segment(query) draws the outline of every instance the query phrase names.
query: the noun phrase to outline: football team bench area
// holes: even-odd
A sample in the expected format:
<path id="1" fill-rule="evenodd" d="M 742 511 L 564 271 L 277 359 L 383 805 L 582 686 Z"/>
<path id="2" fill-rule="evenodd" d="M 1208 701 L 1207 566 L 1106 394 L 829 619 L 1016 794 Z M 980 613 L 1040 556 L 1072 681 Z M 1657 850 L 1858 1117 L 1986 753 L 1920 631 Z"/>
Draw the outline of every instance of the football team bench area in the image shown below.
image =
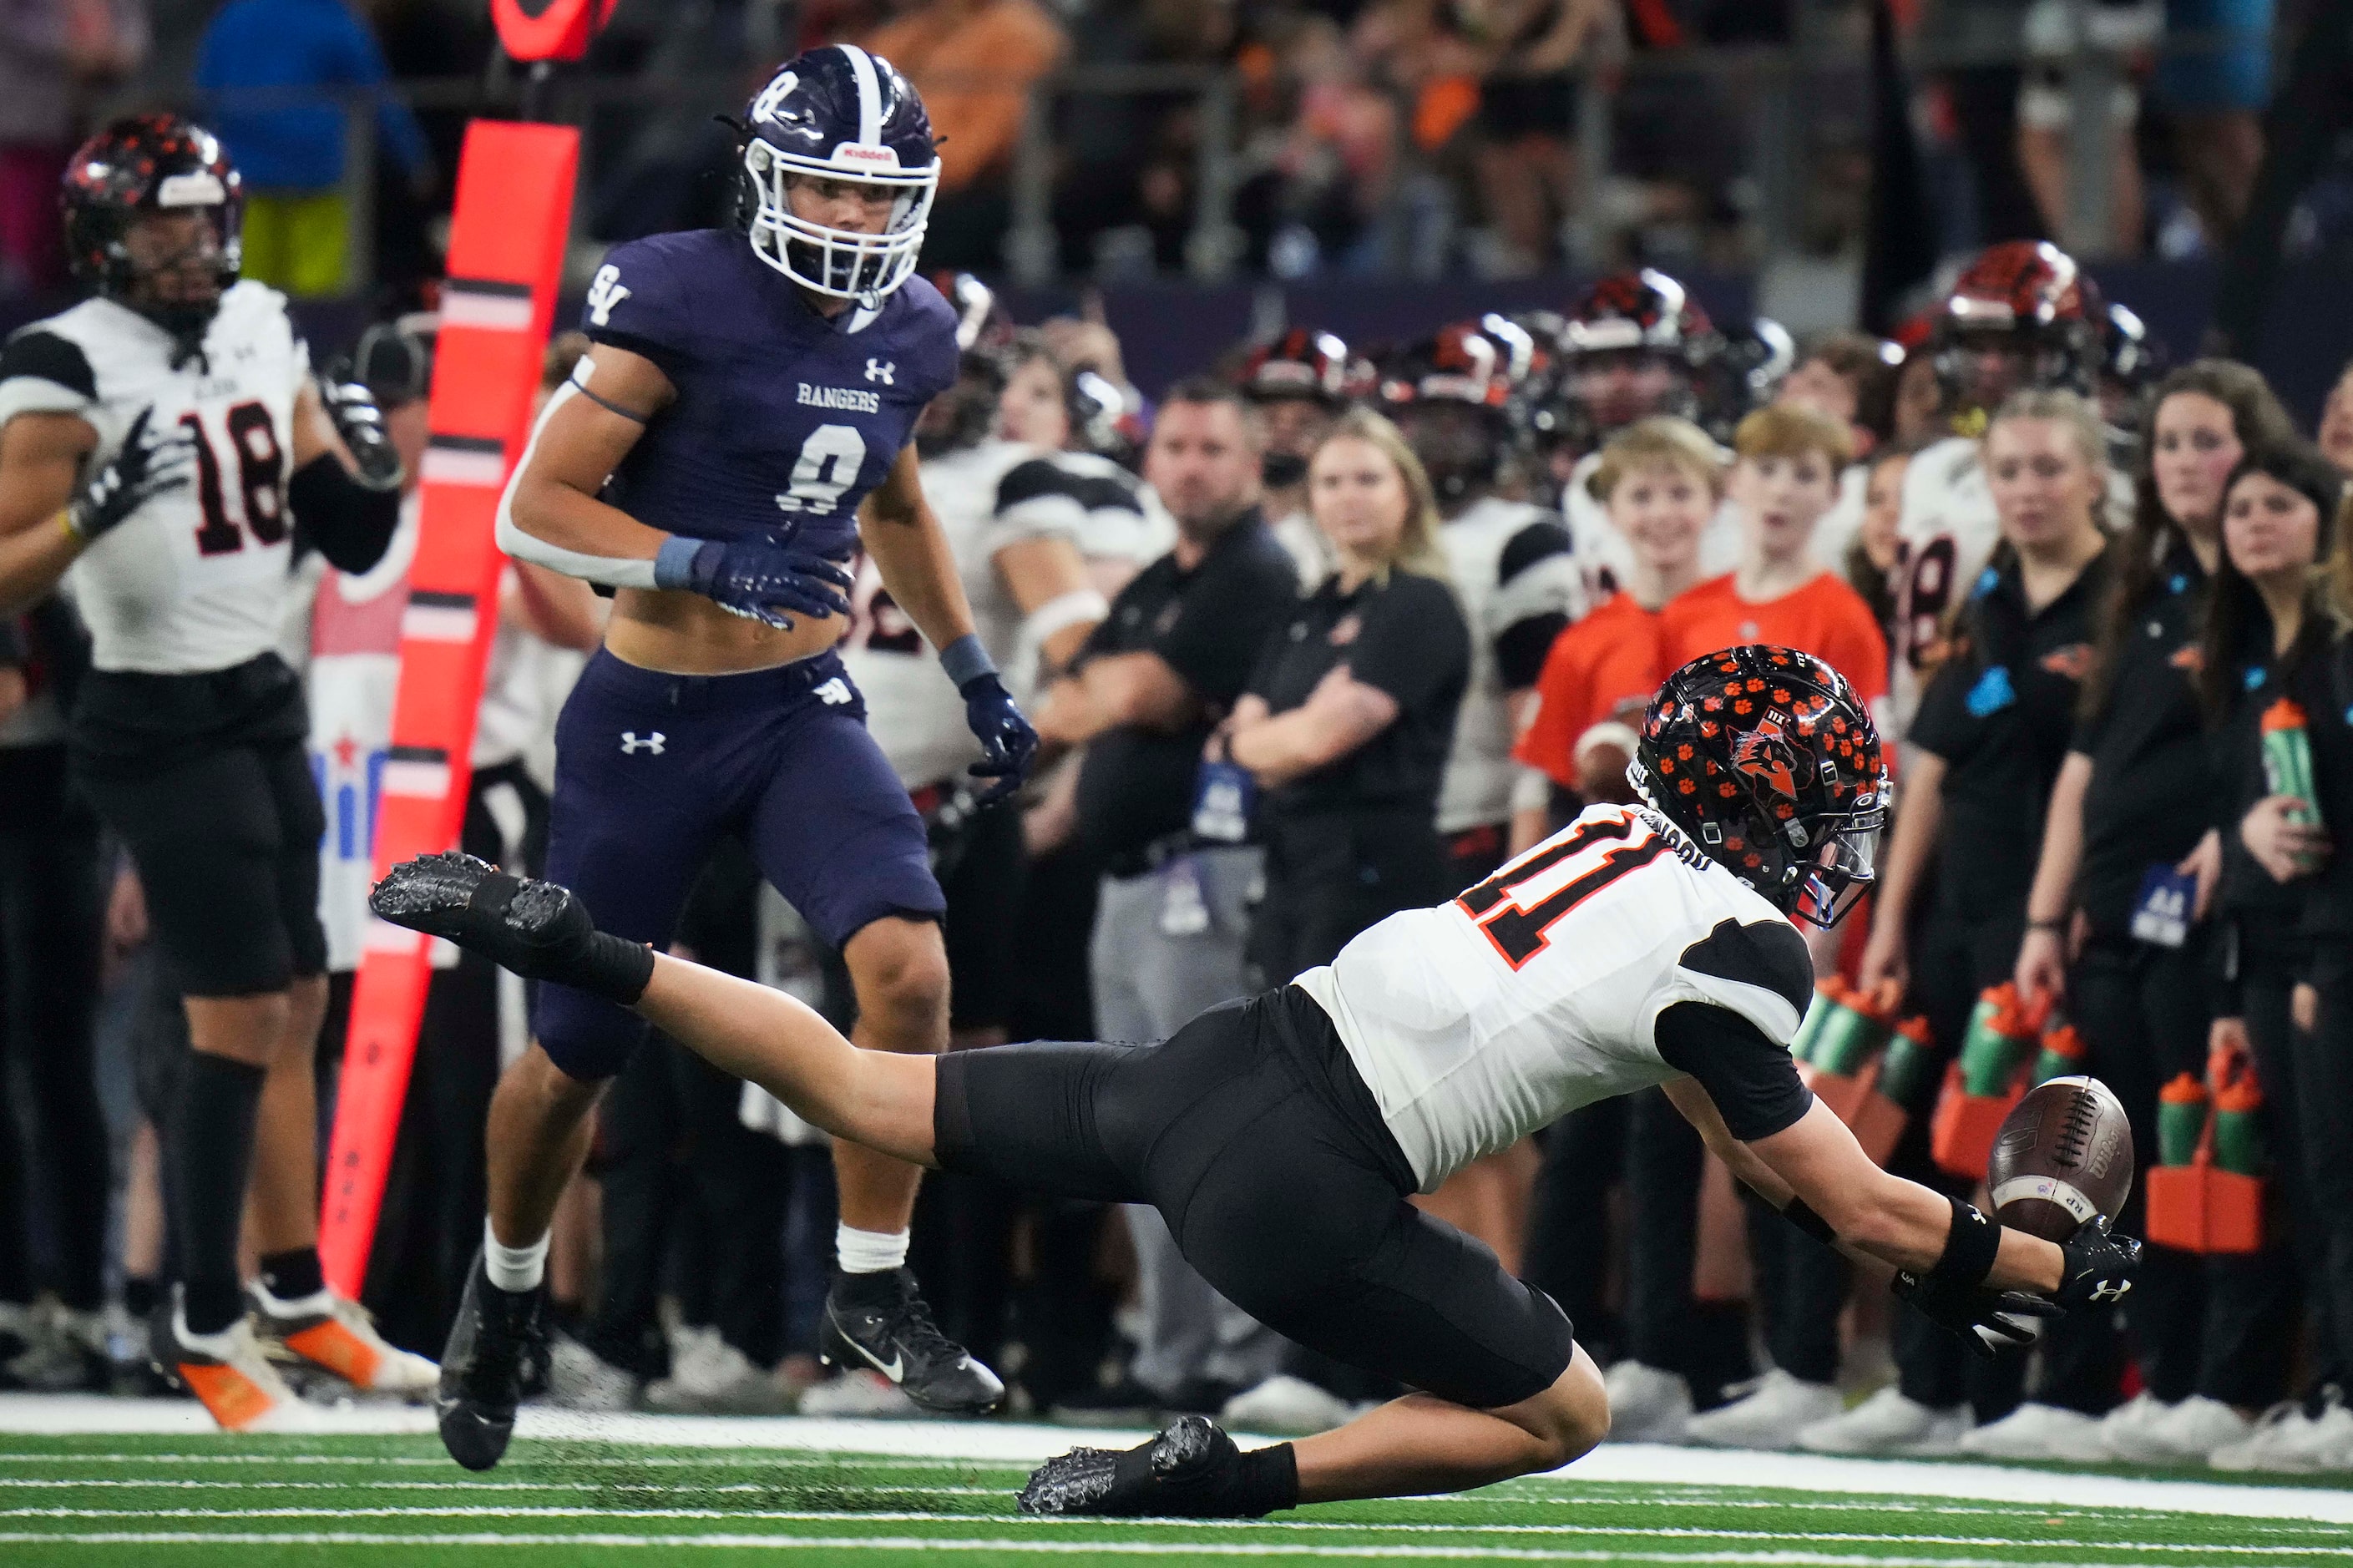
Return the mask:
<path id="1" fill-rule="evenodd" d="M 1013 1492 L 1032 1465 L 1069 1446 L 1068 1430 L 1004 1423 L 913 1424 L 525 1413 L 507 1462 L 488 1477 L 461 1472 L 440 1450 L 424 1410 L 337 1411 L 335 1433 L 298 1437 L 226 1437 L 213 1431 L 195 1404 L 0 1397 L 0 1565 L 426 1565 L 798 1562 L 891 1568 L 951 1552 L 960 1566 L 1062 1560 L 1204 1563 L 1247 1560 L 1946 1568 L 2277 1565 L 2353 1563 L 2353 1489 L 2214 1483 L 2156 1472 L 1847 1459 L 1610 1444 L 1567 1469 L 1454 1497 L 1308 1507 L 1262 1521 L 1114 1521 L 1016 1516 Z M 1142 1435 L 1102 1434 L 1109 1447 Z"/>

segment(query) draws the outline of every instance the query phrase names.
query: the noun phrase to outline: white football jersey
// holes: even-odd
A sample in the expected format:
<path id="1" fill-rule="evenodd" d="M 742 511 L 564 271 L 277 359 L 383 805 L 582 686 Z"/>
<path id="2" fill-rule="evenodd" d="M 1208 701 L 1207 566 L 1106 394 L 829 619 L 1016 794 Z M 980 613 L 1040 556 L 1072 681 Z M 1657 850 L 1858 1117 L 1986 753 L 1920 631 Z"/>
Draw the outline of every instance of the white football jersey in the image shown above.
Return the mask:
<path id="1" fill-rule="evenodd" d="M 111 459 L 139 414 L 150 410 L 150 432 L 183 431 L 195 438 L 191 483 L 155 497 L 81 554 L 65 582 L 93 637 L 92 663 L 101 670 L 187 673 L 227 668 L 278 647 L 289 595 L 291 520 L 285 491 L 291 468 L 293 409 L 310 364 L 278 291 L 248 280 L 227 290 L 196 354 L 174 366 L 174 339 L 153 322 L 111 300 L 98 297 L 19 331 L 0 360 L 0 426 L 21 413 L 58 412 L 79 416 L 99 432 L 85 475 Z"/>
<path id="2" fill-rule="evenodd" d="M 1795 959 L 1797 935 L 1781 913 L 1647 808 L 1603 804 L 1448 904 L 1394 914 L 1353 939 L 1330 965 L 1307 971 L 1294 981 L 1324 1007 L 1425 1192 L 1434 1191 L 1451 1173 L 1585 1105 L 1663 1082 L 1678 1074 L 1660 1055 L 1653 1034 L 1660 1014 L 1680 1001 L 1712 1003 L 1745 1017 L 1775 1044 L 1787 1046 L 1801 1021 L 1791 977 L 1721 956 L 1775 944 Z M 1761 943 L 1723 942 L 1722 924 L 1778 927 Z"/>
<path id="3" fill-rule="evenodd" d="M 1133 476 L 1106 459 L 991 439 L 923 463 L 923 487 L 955 557 L 978 636 L 1018 701 L 1027 702 L 1035 687 L 1039 650 L 1023 634 L 1023 616 L 994 563 L 998 551 L 1026 537 L 1069 538 L 1083 557 L 1144 563 L 1174 545 L 1175 522 Z M 981 752 L 967 725 L 963 701 L 938 665 L 936 652 L 885 590 L 872 558 L 860 554 L 852 597 L 853 626 L 839 652 L 867 703 L 869 727 L 902 784 L 913 790 L 959 775 Z"/>
<path id="4" fill-rule="evenodd" d="M 1312 593 L 1337 566 L 1336 552 L 1303 508 L 1270 521 L 1269 527 L 1278 542 L 1293 556 L 1303 595 Z"/>
<path id="5" fill-rule="evenodd" d="M 1554 614 L 1579 619 L 1588 605 L 1584 581 L 1573 552 L 1560 552 L 1520 563 L 1506 581 L 1505 548 L 1533 525 L 1558 522 L 1555 515 L 1526 502 L 1485 496 L 1440 526 L 1440 534 L 1455 589 L 1472 632 L 1470 676 L 1457 719 L 1437 806 L 1437 827 L 1447 835 L 1508 820 L 1515 767 L 1510 755 L 1515 731 L 1498 664 L 1494 640 L 1510 626 L 1533 617 Z"/>
<path id="6" fill-rule="evenodd" d="M 1631 583 L 1634 563 L 1631 544 L 1610 521 L 1604 504 L 1591 494 L 1589 481 L 1601 462 L 1599 451 L 1579 458 L 1562 494 L 1562 511 L 1596 603 L 1610 590 Z M 1741 522 L 1737 510 L 1728 499 L 1722 502 L 1701 534 L 1697 580 L 1705 581 L 1736 569 L 1742 553 Z"/>
<path id="7" fill-rule="evenodd" d="M 1947 613 L 1982 573 L 2000 540 L 2000 526 L 1975 439 L 1957 436 L 1937 442 L 1915 456 L 1905 470 L 1897 529 L 1896 616 L 1891 655 L 1892 676 L 1883 741 L 1901 742 L 1917 708 L 1944 629 Z"/>

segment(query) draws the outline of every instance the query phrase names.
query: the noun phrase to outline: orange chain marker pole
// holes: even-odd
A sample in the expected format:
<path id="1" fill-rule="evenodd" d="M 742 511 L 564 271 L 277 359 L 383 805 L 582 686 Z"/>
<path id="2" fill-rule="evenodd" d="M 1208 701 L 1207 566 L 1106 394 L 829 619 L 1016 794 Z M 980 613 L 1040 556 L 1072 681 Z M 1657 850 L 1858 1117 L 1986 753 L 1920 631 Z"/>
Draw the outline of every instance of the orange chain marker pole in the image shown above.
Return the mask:
<path id="1" fill-rule="evenodd" d="M 578 150 L 577 132 L 568 126 L 478 121 L 470 125 L 460 161 L 429 408 L 430 443 L 422 465 L 422 523 L 401 630 L 399 685 L 372 853 L 375 876 L 409 857 L 449 849 L 458 844 L 470 784 L 470 761 L 485 667 L 498 622 L 498 589 L 504 561 L 493 540 L 495 510 L 503 484 L 524 445 L 565 252 Z M 426 938 L 379 921 L 372 921 L 355 984 L 322 1202 L 319 1248 L 328 1283 L 345 1297 L 360 1296 L 409 1079 L 429 975 Z"/>

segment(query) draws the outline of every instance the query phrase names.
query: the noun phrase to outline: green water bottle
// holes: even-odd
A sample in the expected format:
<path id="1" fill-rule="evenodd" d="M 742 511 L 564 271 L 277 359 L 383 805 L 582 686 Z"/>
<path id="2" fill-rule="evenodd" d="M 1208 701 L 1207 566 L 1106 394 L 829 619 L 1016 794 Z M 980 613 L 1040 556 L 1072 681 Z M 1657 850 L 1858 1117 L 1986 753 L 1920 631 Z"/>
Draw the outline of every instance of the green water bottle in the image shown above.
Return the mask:
<path id="1" fill-rule="evenodd" d="M 2018 1062 L 2019 1004 L 2015 984 L 2006 981 L 1983 992 L 1971 1015 L 1959 1056 L 1966 1094 L 1975 1097 L 1999 1097 L 2006 1092 Z"/>
<path id="2" fill-rule="evenodd" d="M 1859 1073 L 1869 1058 L 1885 1038 L 1889 1026 L 1862 994 L 1850 988 L 1816 1038 L 1810 1062 L 1821 1073 L 1850 1078 Z"/>
<path id="3" fill-rule="evenodd" d="M 2214 1162 L 2219 1168 L 2251 1177 L 2262 1173 L 2265 1156 L 2260 1124 L 2261 1090 L 2251 1079 L 2242 1079 L 2221 1089 L 2214 1097 Z"/>
<path id="4" fill-rule="evenodd" d="M 2268 706 L 2261 719 L 2261 747 L 2267 789 L 2272 795 L 2293 796 L 2306 805 L 2288 813 L 2290 820 L 2305 826 L 2318 826 L 2320 821 L 2306 716 L 2300 705 L 2284 696 Z"/>
<path id="5" fill-rule="evenodd" d="M 1840 976 L 1834 974 L 1818 983 L 1811 1001 L 1789 1047 L 1793 1060 L 1803 1063 L 1811 1063 L 1818 1040 L 1830 1016 L 1838 1007 L 1845 992 L 1845 984 Z"/>
<path id="6" fill-rule="evenodd" d="M 2032 1076 L 2033 1084 L 2039 1085 L 2053 1079 L 2079 1073 L 2086 1052 L 2079 1034 L 2071 1025 L 2061 1023 L 2045 1030 Z"/>
<path id="7" fill-rule="evenodd" d="M 1895 1030 L 1882 1058 L 1877 1091 L 1890 1101 L 1907 1110 L 1916 1110 L 1924 1103 L 1936 1082 L 1936 1065 L 1930 1029 L 1926 1017 L 1915 1017 L 1904 1021 Z"/>
<path id="8" fill-rule="evenodd" d="M 2169 1166 L 2186 1166 L 2191 1163 L 2206 1121 L 2209 1097 L 2204 1085 L 2193 1075 L 2185 1071 L 2176 1076 L 2161 1091 L 2158 1127 L 2159 1163 Z"/>

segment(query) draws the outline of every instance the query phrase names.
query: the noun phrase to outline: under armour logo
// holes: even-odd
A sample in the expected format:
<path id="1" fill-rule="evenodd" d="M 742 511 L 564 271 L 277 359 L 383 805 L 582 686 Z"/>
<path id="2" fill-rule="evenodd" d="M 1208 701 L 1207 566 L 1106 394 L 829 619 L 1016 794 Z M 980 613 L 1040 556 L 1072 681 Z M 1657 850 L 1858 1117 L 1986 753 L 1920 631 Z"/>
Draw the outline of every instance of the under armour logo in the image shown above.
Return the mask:
<path id="1" fill-rule="evenodd" d="M 586 294 L 586 300 L 592 323 L 597 326 L 609 326 L 610 312 L 630 295 L 632 290 L 620 283 L 617 267 L 607 263 L 597 271 Z"/>
<path id="2" fill-rule="evenodd" d="M 2089 1300 L 2092 1303 L 2102 1304 L 2120 1300 L 2127 1294 L 2131 1288 L 2130 1280 L 2103 1281 L 2091 1292 Z"/>
<path id="3" fill-rule="evenodd" d="M 864 376 L 871 382 L 881 382 L 886 384 L 894 384 L 895 362 L 883 362 L 877 358 L 869 358 L 866 363 Z"/>
<path id="4" fill-rule="evenodd" d="M 624 731 L 621 736 L 621 748 L 626 754 L 633 754 L 641 750 L 648 751 L 656 755 L 664 754 L 666 736 L 661 732 L 651 732 L 641 738 L 634 731 Z"/>
<path id="5" fill-rule="evenodd" d="M 840 677 L 833 677 L 813 689 L 814 694 L 826 705 L 845 705 L 852 701 L 852 694 L 846 680 Z"/>

